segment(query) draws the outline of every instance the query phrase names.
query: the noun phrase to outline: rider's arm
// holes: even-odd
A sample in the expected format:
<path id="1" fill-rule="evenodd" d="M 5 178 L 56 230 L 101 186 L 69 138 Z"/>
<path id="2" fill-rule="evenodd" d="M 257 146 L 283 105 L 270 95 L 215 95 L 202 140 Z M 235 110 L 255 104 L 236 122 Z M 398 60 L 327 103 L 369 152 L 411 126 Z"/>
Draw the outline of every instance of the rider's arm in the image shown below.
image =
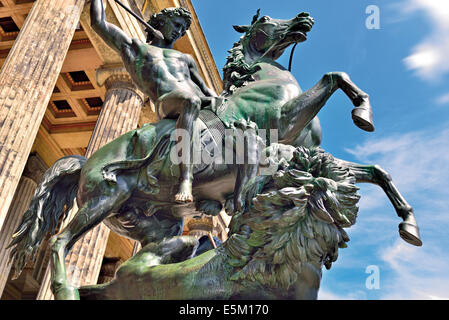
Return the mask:
<path id="1" fill-rule="evenodd" d="M 104 8 L 102 0 L 92 0 L 90 11 L 91 17 L 91 26 L 104 41 L 113 49 L 119 53 L 122 53 L 125 46 L 130 48 L 132 44 L 132 39 L 124 32 L 116 26 L 106 21 Z"/>
<path id="2" fill-rule="evenodd" d="M 205 82 L 204 81 L 201 77 L 198 70 L 197 66 L 194 60 L 190 55 L 186 55 L 188 60 L 190 72 L 190 76 L 192 80 L 201 90 L 205 95 L 205 96 L 216 97 L 217 95 L 213 90 L 206 86 Z"/>

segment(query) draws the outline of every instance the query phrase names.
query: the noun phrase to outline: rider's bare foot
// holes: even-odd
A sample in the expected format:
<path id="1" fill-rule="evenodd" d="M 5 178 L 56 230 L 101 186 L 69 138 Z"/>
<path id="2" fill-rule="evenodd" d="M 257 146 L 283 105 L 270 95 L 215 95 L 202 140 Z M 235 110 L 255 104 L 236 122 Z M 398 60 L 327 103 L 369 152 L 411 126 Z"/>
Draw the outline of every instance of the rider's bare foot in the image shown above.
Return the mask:
<path id="1" fill-rule="evenodd" d="M 174 201 L 182 203 L 193 202 L 192 188 L 192 184 L 189 180 L 185 180 L 181 182 L 180 186 L 179 191 L 175 196 Z"/>

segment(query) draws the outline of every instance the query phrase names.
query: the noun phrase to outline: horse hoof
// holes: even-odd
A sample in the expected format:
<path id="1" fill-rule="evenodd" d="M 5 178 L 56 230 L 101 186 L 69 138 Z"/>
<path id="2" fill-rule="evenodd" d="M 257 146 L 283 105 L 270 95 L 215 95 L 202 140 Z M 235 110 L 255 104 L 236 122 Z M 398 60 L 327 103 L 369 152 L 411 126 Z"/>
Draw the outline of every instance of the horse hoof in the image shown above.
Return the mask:
<path id="1" fill-rule="evenodd" d="M 420 238 L 418 226 L 405 222 L 401 222 L 399 225 L 399 233 L 402 239 L 407 242 L 413 245 L 418 246 L 422 246 L 422 242 Z"/>
<path id="2" fill-rule="evenodd" d="M 352 111 L 352 118 L 355 125 L 359 127 L 359 128 L 368 132 L 373 132 L 374 130 L 373 120 L 372 115 L 372 111 L 370 107 L 366 105 L 360 105 L 362 106 L 355 107 Z"/>

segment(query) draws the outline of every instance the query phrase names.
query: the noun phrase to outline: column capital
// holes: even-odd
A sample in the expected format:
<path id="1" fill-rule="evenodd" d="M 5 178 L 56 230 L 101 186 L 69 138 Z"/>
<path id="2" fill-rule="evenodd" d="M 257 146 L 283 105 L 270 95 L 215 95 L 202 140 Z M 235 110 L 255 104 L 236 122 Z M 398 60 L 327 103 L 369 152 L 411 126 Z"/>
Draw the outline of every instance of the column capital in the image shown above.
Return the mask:
<path id="1" fill-rule="evenodd" d="M 37 153 L 31 153 L 29 157 L 22 175 L 25 177 L 32 179 L 37 185 L 39 183 L 48 167 L 42 159 Z"/>
<path id="2" fill-rule="evenodd" d="M 143 93 L 139 90 L 131 78 L 131 77 L 125 68 L 121 66 L 117 67 L 102 67 L 97 69 L 96 74 L 97 82 L 99 86 L 105 86 L 107 90 L 118 89 L 126 89 L 134 91 L 144 103 L 145 97 Z"/>
<path id="3" fill-rule="evenodd" d="M 196 237 L 199 238 L 204 235 L 208 235 L 211 231 L 212 233 L 214 229 L 213 217 L 207 216 L 203 216 L 200 218 L 196 218 L 192 217 L 187 223 L 186 225 L 188 229 L 188 234 Z"/>

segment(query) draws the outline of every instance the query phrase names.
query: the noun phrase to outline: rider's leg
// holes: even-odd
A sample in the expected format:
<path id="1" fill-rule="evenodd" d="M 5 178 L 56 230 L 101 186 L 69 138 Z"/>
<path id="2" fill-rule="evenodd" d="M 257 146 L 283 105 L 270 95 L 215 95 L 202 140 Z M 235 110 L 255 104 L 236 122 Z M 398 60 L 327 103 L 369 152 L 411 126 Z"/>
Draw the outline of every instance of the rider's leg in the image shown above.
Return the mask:
<path id="1" fill-rule="evenodd" d="M 261 141 L 256 132 L 257 127 L 253 123 L 249 123 L 246 128 L 241 128 L 239 130 L 243 137 L 244 146 L 243 150 L 244 154 L 243 158 L 245 163 L 241 164 L 237 164 L 238 167 L 234 193 L 234 211 L 237 212 L 241 211 L 244 212 L 247 208 L 248 202 L 253 198 L 252 190 L 256 186 L 247 184 L 255 181 L 250 181 L 257 176 L 259 166 Z"/>
<path id="2" fill-rule="evenodd" d="M 175 195 L 175 201 L 184 202 L 192 202 L 193 200 L 192 192 L 193 170 L 192 156 L 193 144 L 193 126 L 196 119 L 198 118 L 201 106 L 201 100 L 197 98 L 191 97 L 189 99 L 185 100 L 183 104 L 184 106 L 183 111 L 180 115 L 177 122 L 177 129 L 182 129 L 186 130 L 190 138 L 189 151 L 189 163 L 186 164 L 181 162 L 180 167 L 181 179 L 180 183 L 180 187 L 177 195 Z"/>
<path id="3" fill-rule="evenodd" d="M 165 117 L 173 118 L 178 117 L 176 127 L 181 133 L 185 133 L 183 137 L 190 140 L 188 144 L 187 143 L 189 150 L 182 150 L 182 147 L 186 145 L 185 143 L 179 143 L 182 138 L 177 143 L 178 153 L 182 160 L 179 165 L 180 171 L 180 186 L 174 200 L 178 202 L 193 202 L 192 187 L 193 174 L 192 151 L 193 127 L 196 119 L 198 118 L 201 107 L 202 101 L 200 97 L 193 95 L 189 92 L 181 91 L 175 91 L 161 97 L 158 102 L 159 113 Z M 182 154 L 180 153 L 188 151 L 188 155 Z"/>

